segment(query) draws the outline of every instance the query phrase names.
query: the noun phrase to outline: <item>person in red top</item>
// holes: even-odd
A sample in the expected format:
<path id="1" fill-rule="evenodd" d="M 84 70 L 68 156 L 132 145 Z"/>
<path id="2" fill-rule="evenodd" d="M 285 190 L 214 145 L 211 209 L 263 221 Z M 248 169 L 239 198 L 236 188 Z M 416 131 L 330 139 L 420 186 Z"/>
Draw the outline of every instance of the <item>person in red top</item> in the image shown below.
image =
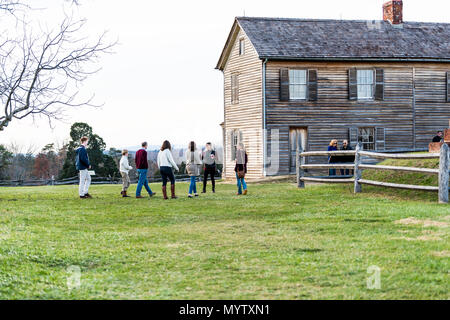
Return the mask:
<path id="1" fill-rule="evenodd" d="M 142 144 L 142 148 L 136 152 L 135 158 L 135 162 L 137 170 L 139 174 L 139 178 L 137 187 L 136 192 L 136 198 L 144 198 L 141 196 L 141 192 L 143 185 L 151 198 L 154 194 L 157 194 L 152 192 L 148 184 L 147 172 L 148 172 L 147 149 L 147 142 L 143 142 Z"/>

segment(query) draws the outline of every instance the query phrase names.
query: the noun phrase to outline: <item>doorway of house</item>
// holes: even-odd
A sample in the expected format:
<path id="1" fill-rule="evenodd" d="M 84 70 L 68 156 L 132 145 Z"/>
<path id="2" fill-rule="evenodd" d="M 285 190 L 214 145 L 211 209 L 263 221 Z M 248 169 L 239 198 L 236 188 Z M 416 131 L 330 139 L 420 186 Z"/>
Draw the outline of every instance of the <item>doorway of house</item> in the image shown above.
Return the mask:
<path id="1" fill-rule="evenodd" d="M 292 173 L 296 172 L 296 157 L 297 147 L 301 147 L 301 150 L 305 151 L 307 146 L 307 128 L 303 127 L 290 127 L 289 134 L 290 156 L 290 172 Z"/>

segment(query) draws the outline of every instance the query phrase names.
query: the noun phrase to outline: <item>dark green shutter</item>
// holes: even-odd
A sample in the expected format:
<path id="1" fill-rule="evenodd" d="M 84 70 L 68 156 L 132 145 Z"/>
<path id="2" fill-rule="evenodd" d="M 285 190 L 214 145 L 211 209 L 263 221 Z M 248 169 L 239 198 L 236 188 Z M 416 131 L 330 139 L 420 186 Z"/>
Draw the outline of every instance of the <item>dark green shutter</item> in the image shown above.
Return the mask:
<path id="1" fill-rule="evenodd" d="M 289 101 L 289 69 L 285 68 L 281 68 L 283 69 L 280 69 L 280 101 Z"/>
<path id="2" fill-rule="evenodd" d="M 376 127 L 375 130 L 375 149 L 378 151 L 384 151 L 385 149 L 385 128 L 381 127 Z"/>
<path id="3" fill-rule="evenodd" d="M 351 68 L 348 72 L 349 92 L 349 100 L 357 100 L 357 69 L 355 68 Z"/>
<path id="4" fill-rule="evenodd" d="M 308 70 L 308 100 L 313 101 L 317 101 L 318 99 L 318 89 L 317 70 Z"/>
<path id="5" fill-rule="evenodd" d="M 378 67 L 375 71 L 375 81 L 376 79 L 375 86 L 375 100 L 384 100 L 384 70 L 382 69 L 378 69 Z"/>
<path id="6" fill-rule="evenodd" d="M 348 129 L 350 130 L 349 131 L 348 138 L 350 146 L 354 149 L 356 146 L 358 142 L 358 129 L 356 127 L 352 127 Z"/>
<path id="7" fill-rule="evenodd" d="M 447 80 L 446 78 L 447 84 L 447 99 L 446 97 L 447 102 L 450 102 L 450 71 L 449 71 L 446 73 L 447 77 L 446 75 Z"/>
<path id="8" fill-rule="evenodd" d="M 229 141 L 229 159 L 230 161 L 234 161 L 235 159 L 235 155 L 234 138 L 234 130 L 230 130 L 228 135 Z"/>

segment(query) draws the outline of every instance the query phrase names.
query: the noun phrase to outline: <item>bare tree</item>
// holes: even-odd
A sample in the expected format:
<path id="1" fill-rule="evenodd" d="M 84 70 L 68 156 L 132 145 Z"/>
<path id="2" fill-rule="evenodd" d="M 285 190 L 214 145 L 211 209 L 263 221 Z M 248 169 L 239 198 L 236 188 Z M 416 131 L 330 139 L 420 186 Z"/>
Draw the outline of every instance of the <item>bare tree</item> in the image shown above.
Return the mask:
<path id="1" fill-rule="evenodd" d="M 116 44 L 105 41 L 105 34 L 100 35 L 95 41 L 91 42 L 82 36 L 86 20 L 73 21 L 71 17 L 66 17 L 56 30 L 45 32 L 38 36 L 29 30 L 27 24 L 23 22 L 23 31 L 20 39 L 6 39 L 0 40 L 0 108 L 4 109 L 0 113 L 0 131 L 4 130 L 13 119 L 22 119 L 29 116 L 46 116 L 51 124 L 51 119 L 61 119 L 66 108 L 88 105 L 93 106 L 92 98 L 78 99 L 79 85 L 91 75 L 99 71 L 95 65 L 103 54 L 111 52 L 111 48 Z M 0 4 L 4 4 L 7 11 L 9 2 L 11 6 L 13 1 L 0 0 Z M 70 0 L 76 4 L 79 2 Z"/>

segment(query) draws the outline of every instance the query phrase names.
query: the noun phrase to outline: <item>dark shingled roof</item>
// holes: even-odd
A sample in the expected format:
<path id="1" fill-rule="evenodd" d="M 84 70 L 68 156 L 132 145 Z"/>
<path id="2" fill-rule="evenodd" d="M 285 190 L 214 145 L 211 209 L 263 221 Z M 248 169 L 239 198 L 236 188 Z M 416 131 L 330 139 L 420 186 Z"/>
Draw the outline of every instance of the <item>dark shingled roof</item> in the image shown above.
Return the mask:
<path id="1" fill-rule="evenodd" d="M 329 60 L 352 59 L 363 60 L 367 59 L 378 60 L 402 60 L 406 59 L 417 60 L 445 61 L 450 62 L 450 23 L 434 23 L 406 22 L 401 26 L 394 26 L 384 21 L 333 20 L 292 19 L 237 17 L 237 21 L 249 38 L 261 58 L 278 59 L 320 59 Z"/>

